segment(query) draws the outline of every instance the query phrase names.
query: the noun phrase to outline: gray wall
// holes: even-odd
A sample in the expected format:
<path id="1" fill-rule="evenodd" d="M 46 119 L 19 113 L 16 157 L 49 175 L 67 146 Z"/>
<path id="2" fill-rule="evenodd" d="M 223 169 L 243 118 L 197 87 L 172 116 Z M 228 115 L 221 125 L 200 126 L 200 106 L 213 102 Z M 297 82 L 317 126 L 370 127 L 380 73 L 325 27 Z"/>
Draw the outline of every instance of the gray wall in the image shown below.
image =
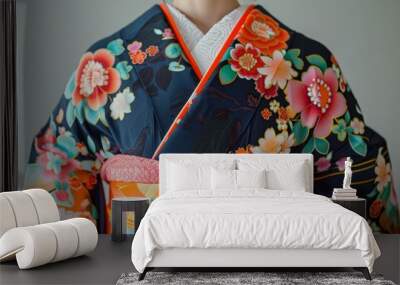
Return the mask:
<path id="1" fill-rule="evenodd" d="M 394 0 L 317 0 L 266 0 L 257 2 L 263 5 L 279 18 L 295 29 L 323 42 L 336 54 L 347 78 L 363 109 L 367 124 L 387 138 L 393 162 L 393 168 L 398 182 L 400 178 L 400 123 L 397 119 L 399 115 L 400 95 L 399 75 L 400 71 L 400 18 L 398 14 L 400 10 L 400 1 Z M 110 34 L 129 22 L 158 1 L 115 0 L 18 0 L 19 15 L 27 15 L 19 18 L 19 31 L 26 33 L 20 37 L 19 68 L 20 88 L 20 99 L 23 103 L 20 112 L 20 131 L 21 163 L 27 160 L 33 136 L 46 121 L 50 111 L 58 101 L 64 89 L 65 84 L 85 49 L 93 42 Z"/>

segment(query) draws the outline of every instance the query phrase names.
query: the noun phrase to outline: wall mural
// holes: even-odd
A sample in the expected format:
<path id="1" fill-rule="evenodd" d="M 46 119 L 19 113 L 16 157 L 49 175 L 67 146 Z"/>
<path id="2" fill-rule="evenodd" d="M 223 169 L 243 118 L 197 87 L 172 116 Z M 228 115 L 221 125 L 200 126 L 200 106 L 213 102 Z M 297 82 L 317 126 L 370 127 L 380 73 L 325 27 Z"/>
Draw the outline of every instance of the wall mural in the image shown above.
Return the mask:
<path id="1" fill-rule="evenodd" d="M 392 179 L 389 154 L 385 140 L 366 125 L 358 104 L 335 58 L 328 49 L 321 44 L 285 26 L 260 6 L 249 8 L 236 27 L 208 72 L 202 76 L 194 61 L 163 7 L 156 5 L 132 23 L 111 36 L 96 43 L 84 54 L 66 86 L 64 94 L 45 125 L 34 140 L 27 172 L 28 186 L 42 187 L 50 191 L 57 202 L 63 217 L 80 216 L 91 219 L 96 222 L 100 231 L 109 233 L 110 199 L 115 196 L 127 195 L 157 197 L 157 181 L 149 177 L 131 181 L 120 172 L 121 179 L 106 182 L 100 177 L 101 165 L 124 161 L 129 165 L 130 156 L 145 158 L 138 172 L 145 173 L 147 163 L 151 165 L 160 153 L 313 153 L 315 161 L 315 193 L 330 196 L 334 187 L 341 187 L 345 160 L 349 155 L 353 160 L 353 187 L 358 189 L 358 195 L 367 199 L 369 222 L 373 230 L 388 233 L 400 233 L 399 205 Z"/>

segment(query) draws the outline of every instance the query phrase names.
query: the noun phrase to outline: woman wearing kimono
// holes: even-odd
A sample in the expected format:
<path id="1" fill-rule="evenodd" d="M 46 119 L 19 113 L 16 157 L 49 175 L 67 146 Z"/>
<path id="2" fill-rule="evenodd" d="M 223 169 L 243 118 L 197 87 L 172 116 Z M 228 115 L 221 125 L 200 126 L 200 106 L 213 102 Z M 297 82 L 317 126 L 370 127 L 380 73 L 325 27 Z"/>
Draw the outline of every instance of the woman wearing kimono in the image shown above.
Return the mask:
<path id="1" fill-rule="evenodd" d="M 81 58 L 67 85 L 59 103 L 52 113 L 48 122 L 34 140 L 28 171 L 28 184 L 43 187 L 51 191 L 64 216 L 84 216 L 96 221 L 100 231 L 108 231 L 109 212 L 106 208 L 110 198 L 110 192 L 103 188 L 99 174 L 104 161 L 133 160 L 138 163 L 140 179 L 134 183 L 157 183 L 158 176 L 146 177 L 146 166 L 156 166 L 159 153 L 313 153 L 315 161 L 315 193 L 330 196 L 334 187 L 341 187 L 345 158 L 351 156 L 353 160 L 353 187 L 358 188 L 358 195 L 367 199 L 370 227 L 379 232 L 400 233 L 400 222 L 398 201 L 392 180 L 389 153 L 384 139 L 365 125 L 359 106 L 335 58 L 325 46 L 289 28 L 259 5 L 240 6 L 236 0 L 215 1 L 211 0 L 176 0 L 171 4 L 162 3 L 151 8 L 130 24 L 112 35 L 95 43 Z"/>

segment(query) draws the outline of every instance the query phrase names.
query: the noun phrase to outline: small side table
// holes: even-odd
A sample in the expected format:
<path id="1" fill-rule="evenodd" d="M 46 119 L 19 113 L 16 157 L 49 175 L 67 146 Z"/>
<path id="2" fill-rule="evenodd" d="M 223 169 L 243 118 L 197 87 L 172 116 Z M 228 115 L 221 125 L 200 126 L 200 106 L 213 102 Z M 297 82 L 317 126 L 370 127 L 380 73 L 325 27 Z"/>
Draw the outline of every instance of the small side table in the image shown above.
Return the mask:
<path id="1" fill-rule="evenodd" d="M 114 241 L 122 241 L 130 237 L 133 237 L 138 228 L 140 223 L 146 212 L 149 206 L 150 202 L 150 198 L 140 197 L 123 197 L 112 199 L 112 232 L 111 239 Z"/>
<path id="2" fill-rule="evenodd" d="M 341 199 L 332 199 L 333 202 L 340 205 L 345 208 L 358 214 L 365 219 L 366 219 L 366 200 L 362 198 L 357 198 L 352 200 L 348 199 L 349 200 Z"/>

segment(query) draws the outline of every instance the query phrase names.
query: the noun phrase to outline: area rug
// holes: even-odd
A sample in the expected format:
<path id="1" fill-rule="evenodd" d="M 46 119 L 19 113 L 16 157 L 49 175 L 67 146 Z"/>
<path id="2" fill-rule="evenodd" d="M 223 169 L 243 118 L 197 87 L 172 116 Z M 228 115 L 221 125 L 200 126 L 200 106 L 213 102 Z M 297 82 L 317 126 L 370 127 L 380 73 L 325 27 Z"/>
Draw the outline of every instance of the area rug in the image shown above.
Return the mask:
<path id="1" fill-rule="evenodd" d="M 372 275 L 373 281 L 366 280 L 360 272 L 323 272 L 319 273 L 309 272 L 268 272 L 264 273 L 260 272 L 249 272 L 245 273 L 233 272 L 218 272 L 214 273 L 202 272 L 148 272 L 144 280 L 138 281 L 139 273 L 132 273 L 122 274 L 116 285 L 132 285 L 141 284 L 139 285 L 153 284 L 162 285 L 167 284 L 172 285 L 201 284 L 224 285 L 245 285 L 249 284 L 284 285 L 310 284 L 339 285 L 357 285 L 359 284 L 396 285 L 391 281 L 384 280 L 382 276 L 378 275 Z"/>

